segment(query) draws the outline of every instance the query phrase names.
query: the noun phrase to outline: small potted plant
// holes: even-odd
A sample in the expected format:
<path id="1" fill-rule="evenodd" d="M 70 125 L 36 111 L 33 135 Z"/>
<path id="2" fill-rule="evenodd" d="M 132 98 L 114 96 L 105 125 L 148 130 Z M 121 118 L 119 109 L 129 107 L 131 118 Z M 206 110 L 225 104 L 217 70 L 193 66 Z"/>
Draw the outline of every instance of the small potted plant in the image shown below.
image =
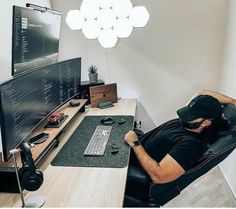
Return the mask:
<path id="1" fill-rule="evenodd" d="M 95 65 L 91 65 L 88 69 L 89 75 L 88 73 L 89 77 L 90 83 L 97 83 L 98 79 L 97 67 Z"/>

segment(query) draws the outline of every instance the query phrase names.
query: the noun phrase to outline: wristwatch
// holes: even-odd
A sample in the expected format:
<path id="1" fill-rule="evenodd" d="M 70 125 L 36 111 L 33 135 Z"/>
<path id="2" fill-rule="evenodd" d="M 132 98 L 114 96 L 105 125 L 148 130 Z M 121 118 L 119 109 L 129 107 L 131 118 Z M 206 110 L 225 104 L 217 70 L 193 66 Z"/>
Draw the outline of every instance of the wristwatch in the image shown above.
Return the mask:
<path id="1" fill-rule="evenodd" d="M 141 144 L 139 140 L 137 140 L 130 144 L 130 147 L 133 148 L 136 146 L 142 145 Z"/>

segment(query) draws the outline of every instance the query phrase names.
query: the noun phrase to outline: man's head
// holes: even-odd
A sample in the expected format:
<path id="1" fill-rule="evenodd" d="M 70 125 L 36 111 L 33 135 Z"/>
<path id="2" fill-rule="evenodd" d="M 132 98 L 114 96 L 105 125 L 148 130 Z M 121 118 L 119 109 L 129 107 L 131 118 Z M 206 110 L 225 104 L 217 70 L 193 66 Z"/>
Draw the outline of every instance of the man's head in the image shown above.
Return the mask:
<path id="1" fill-rule="evenodd" d="M 221 118 L 222 114 L 222 107 L 219 101 L 213 97 L 208 95 L 201 95 L 196 97 L 192 100 L 190 102 L 188 105 L 176 111 L 184 127 L 188 129 L 198 129 L 200 132 L 211 125 L 214 120 Z"/>

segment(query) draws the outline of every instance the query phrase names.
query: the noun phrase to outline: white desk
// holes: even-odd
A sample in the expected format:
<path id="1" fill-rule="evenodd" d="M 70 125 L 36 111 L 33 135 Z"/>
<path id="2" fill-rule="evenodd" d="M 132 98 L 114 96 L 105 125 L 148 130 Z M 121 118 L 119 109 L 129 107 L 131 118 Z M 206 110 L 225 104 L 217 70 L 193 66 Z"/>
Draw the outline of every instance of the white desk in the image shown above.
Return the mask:
<path id="1" fill-rule="evenodd" d="M 65 127 L 64 134 L 61 135 L 62 140 L 58 148 L 52 151 L 40 166 L 39 169 L 44 171 L 44 182 L 41 188 L 35 192 L 27 194 L 25 191 L 25 196 L 36 194 L 42 194 L 47 198 L 44 207 L 122 207 L 125 189 L 127 171 L 127 167 L 123 168 L 102 168 L 80 167 L 67 167 L 51 166 L 50 162 L 68 139 L 80 122 L 81 122 L 85 115 L 130 115 L 135 116 L 136 106 L 136 99 L 122 99 L 112 108 L 101 110 L 97 108 L 93 108 L 82 114 L 77 114 L 71 121 L 69 126 Z M 19 195 L 2 193 L 0 195 L 0 206 L 5 207 L 19 207 L 21 204 L 19 199 Z"/>

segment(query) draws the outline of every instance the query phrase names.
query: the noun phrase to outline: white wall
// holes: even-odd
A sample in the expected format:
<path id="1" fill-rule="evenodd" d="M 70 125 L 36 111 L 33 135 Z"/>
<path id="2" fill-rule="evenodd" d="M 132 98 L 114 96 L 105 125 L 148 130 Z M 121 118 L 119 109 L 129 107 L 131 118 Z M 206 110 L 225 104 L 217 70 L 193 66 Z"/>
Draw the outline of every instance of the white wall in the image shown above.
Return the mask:
<path id="1" fill-rule="evenodd" d="M 117 47 L 113 49 L 103 49 L 100 45 L 97 40 L 86 40 L 81 31 L 71 31 L 65 23 L 65 16 L 69 9 L 79 9 L 82 0 L 52 0 L 52 7 L 63 12 L 62 27 L 59 56 L 61 60 L 78 56 L 82 56 L 83 60 L 82 69 L 82 79 L 87 80 L 87 68 L 90 64 L 94 64 L 98 66 L 100 76 L 107 83 L 114 82 L 118 83 L 118 94 L 122 97 L 137 97 L 139 102 L 137 118 L 143 122 L 143 129 L 147 130 L 171 118 L 176 117 L 176 110 L 187 102 L 197 89 L 202 88 L 217 89 L 220 79 L 220 75 L 224 38 L 225 15 L 227 8 L 227 1 L 217 0 L 155 0 L 151 1 L 141 0 L 132 0 L 134 5 L 142 5 L 146 6 L 151 16 L 147 26 L 145 28 L 135 29 L 129 39 L 120 40 Z"/>
<path id="2" fill-rule="evenodd" d="M 236 0 L 155 0 L 151 1 L 141 0 L 132 0 L 134 5 L 145 5 L 150 13 L 151 16 L 148 25 L 144 28 L 135 30 L 129 39 L 121 40 L 116 48 L 112 49 L 103 49 L 96 40 L 86 40 L 81 31 L 71 31 L 65 23 L 65 16 L 69 9 L 79 9 L 82 0 L 52 0 L 52 7 L 63 12 L 62 25 L 62 30 L 60 44 L 60 54 L 59 56 L 61 60 L 78 56 L 82 56 L 83 60 L 82 67 L 82 78 L 87 81 L 87 67 L 91 64 L 98 65 L 100 77 L 107 82 L 118 82 L 118 94 L 123 97 L 135 97 L 139 99 L 137 119 L 143 121 L 143 129 L 147 130 L 175 116 L 175 110 L 184 104 L 198 88 L 205 88 L 215 90 L 221 90 L 221 92 L 236 98 L 236 84 L 235 80 L 236 74 Z M 223 172 L 234 194 L 236 194 L 236 180 L 235 176 L 236 170 L 234 160 L 236 156 L 236 151 L 230 157 L 225 160 L 221 166 Z M 228 21 L 227 34 L 227 40 L 225 37 L 227 23 Z M 229 7 L 231 9 L 228 17 Z"/>
<path id="3" fill-rule="evenodd" d="M 45 6 L 50 8 L 51 4 L 50 0 L 1 0 L 0 12 L 1 16 L 0 21 L 0 26 L 1 30 L 0 35 L 0 44 L 1 48 L 0 53 L 0 83 L 11 78 L 11 57 L 12 50 L 11 52 L 12 42 L 12 23 L 13 5 L 25 7 L 26 3 L 30 3 L 38 5 Z M 0 153 L 2 149 L 0 142 Z M 0 141 L 1 139 L 1 134 L 0 136 Z"/>
<path id="4" fill-rule="evenodd" d="M 223 74 L 222 72 L 221 88 L 221 92 L 232 97 L 236 99 L 236 84 L 235 80 L 236 76 L 236 1 L 234 0 L 229 0 L 230 4 L 229 3 L 229 8 L 226 32 L 227 33 L 225 45 L 225 49 L 224 62 L 222 69 Z M 234 194 L 234 195 L 236 199 L 236 176 L 235 178 L 236 170 L 235 162 L 236 156 L 236 150 L 221 164 L 221 168 L 228 182 L 230 187 Z"/>

